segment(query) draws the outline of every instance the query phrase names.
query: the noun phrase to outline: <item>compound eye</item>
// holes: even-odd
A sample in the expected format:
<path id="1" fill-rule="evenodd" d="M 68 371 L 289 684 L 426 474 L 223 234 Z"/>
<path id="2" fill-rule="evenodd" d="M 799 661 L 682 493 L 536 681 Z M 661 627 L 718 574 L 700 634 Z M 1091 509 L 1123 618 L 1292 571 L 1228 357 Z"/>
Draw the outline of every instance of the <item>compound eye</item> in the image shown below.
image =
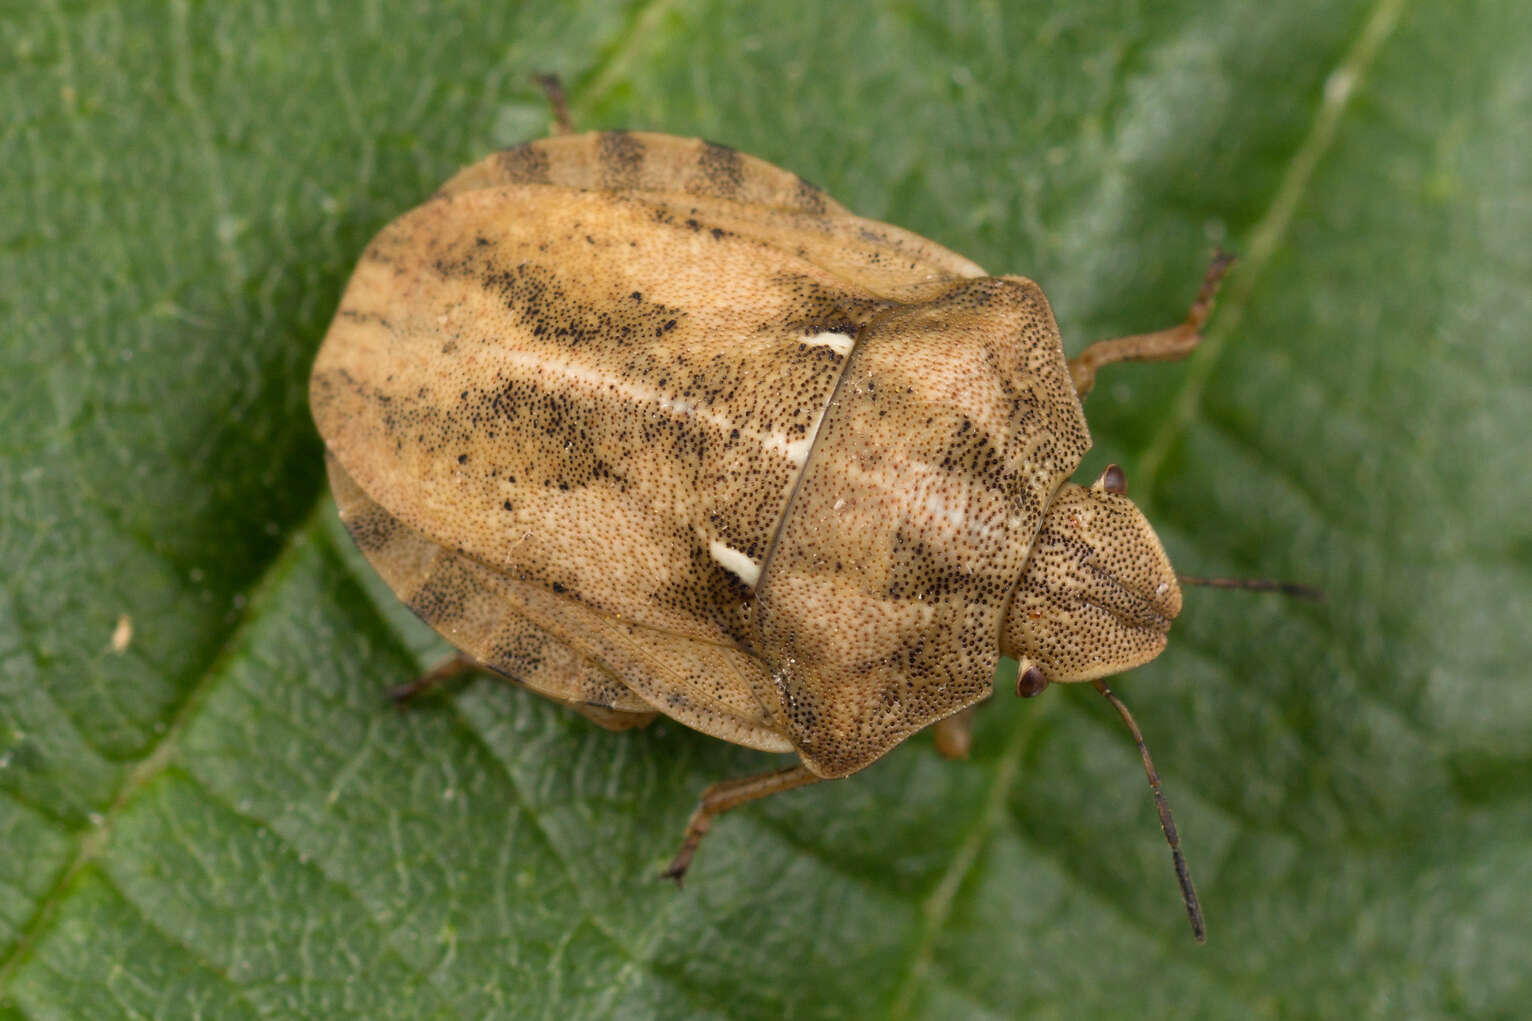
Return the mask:
<path id="1" fill-rule="evenodd" d="M 1034 697 L 1041 693 L 1050 683 L 1041 669 L 1035 665 L 1031 665 L 1017 677 L 1016 693 L 1019 697 L 1028 698 Z"/>
<path id="2" fill-rule="evenodd" d="M 1107 492 L 1116 495 L 1127 495 L 1127 486 L 1124 472 L 1117 464 L 1108 464 L 1097 481 L 1097 485 Z"/>

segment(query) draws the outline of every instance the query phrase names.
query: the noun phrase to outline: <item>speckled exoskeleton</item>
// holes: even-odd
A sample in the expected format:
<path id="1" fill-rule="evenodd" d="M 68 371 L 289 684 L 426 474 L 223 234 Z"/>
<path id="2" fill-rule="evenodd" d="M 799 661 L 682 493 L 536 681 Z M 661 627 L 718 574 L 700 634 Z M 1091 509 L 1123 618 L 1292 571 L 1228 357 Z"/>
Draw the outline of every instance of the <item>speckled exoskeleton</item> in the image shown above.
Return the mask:
<path id="1" fill-rule="evenodd" d="M 1100 366 L 1116 360 L 1183 357 L 1195 346 L 1224 262 L 1217 259 L 1186 322 L 1166 331 L 1098 343 L 1068 361 L 1044 292 L 1022 276 L 991 276 L 968 259 L 900 228 L 858 217 L 794 174 L 720 145 L 657 134 L 607 132 L 558 136 L 497 153 L 454 176 L 424 204 L 388 226 L 364 252 L 314 366 L 310 395 L 340 513 L 363 553 L 395 592 L 471 661 L 618 730 L 662 714 L 721 740 L 799 757 L 795 767 L 709 787 L 668 874 L 680 877 L 714 815 L 759 796 L 862 770 L 915 732 L 940 723 L 939 747 L 963 748 L 965 710 L 988 696 L 1001 655 L 1020 661 L 1018 692 L 1035 695 L 1049 682 L 1097 681 L 1156 657 L 1182 604 L 1177 576 L 1114 466 L 1088 487 L 1067 482 L 1091 443 L 1080 403 Z M 1191 885 L 1182 886 L 1200 936 Z"/>

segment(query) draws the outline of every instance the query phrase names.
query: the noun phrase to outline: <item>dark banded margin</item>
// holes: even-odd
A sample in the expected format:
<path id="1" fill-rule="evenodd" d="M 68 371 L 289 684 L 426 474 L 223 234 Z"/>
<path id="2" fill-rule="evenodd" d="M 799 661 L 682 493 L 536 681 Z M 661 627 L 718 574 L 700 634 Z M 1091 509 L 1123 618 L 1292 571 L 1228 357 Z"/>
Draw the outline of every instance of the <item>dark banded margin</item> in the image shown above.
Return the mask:
<path id="1" fill-rule="evenodd" d="M 399 522 L 393 517 L 378 507 L 377 508 L 360 513 L 344 521 L 346 528 L 359 549 L 365 554 L 374 553 L 387 547 L 397 533 Z"/>
<path id="2" fill-rule="evenodd" d="M 543 185 L 575 189 L 674 193 L 729 200 L 762 207 L 831 216 L 848 214 L 847 210 L 814 185 L 791 172 L 720 143 L 641 131 L 616 131 L 554 136 L 500 151 L 459 172 L 437 192 L 439 198 L 472 190 L 517 185 Z"/>
<path id="3" fill-rule="evenodd" d="M 332 455 L 325 457 L 340 516 L 370 564 L 415 614 L 454 643 L 478 665 L 571 707 L 610 729 L 625 729 L 648 722 L 654 715 L 653 707 L 633 693 L 621 679 L 552 633 L 529 620 L 498 590 L 504 579 L 475 561 L 429 540 L 367 496 Z"/>
<path id="4" fill-rule="evenodd" d="M 698 176 L 690 182 L 687 190 L 691 193 L 733 200 L 738 198 L 743 186 L 745 177 L 743 159 L 737 150 L 719 143 L 703 140 L 697 159 Z"/>
<path id="5" fill-rule="evenodd" d="M 821 214 L 829 213 L 829 205 L 831 201 L 826 193 L 822 189 L 800 176 L 794 175 L 796 179 L 795 205 L 806 212 Z"/>
<path id="6" fill-rule="evenodd" d="M 419 587 L 412 593 L 401 593 L 408 608 L 424 622 L 439 630 L 450 631 L 463 621 L 473 580 L 453 558 L 438 555 L 429 569 L 421 574 Z"/>
<path id="7" fill-rule="evenodd" d="M 641 190 L 646 147 L 643 141 L 631 133 L 623 131 L 611 131 L 598 134 L 596 164 L 598 187 L 609 190 Z"/>
<path id="8" fill-rule="evenodd" d="M 551 184 L 549 155 L 535 143 L 529 143 L 499 152 L 496 156 L 504 182 L 519 184 Z"/>

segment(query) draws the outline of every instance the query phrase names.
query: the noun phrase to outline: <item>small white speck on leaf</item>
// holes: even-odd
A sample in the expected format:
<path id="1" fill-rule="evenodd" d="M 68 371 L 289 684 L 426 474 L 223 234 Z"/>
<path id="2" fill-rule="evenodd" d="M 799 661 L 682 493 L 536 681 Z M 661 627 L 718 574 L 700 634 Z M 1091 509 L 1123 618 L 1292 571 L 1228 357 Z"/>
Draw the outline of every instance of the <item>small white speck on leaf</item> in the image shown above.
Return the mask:
<path id="1" fill-rule="evenodd" d="M 132 617 L 124 612 L 117 620 L 110 639 L 110 649 L 115 654 L 121 655 L 127 650 L 131 643 L 134 632 Z"/>

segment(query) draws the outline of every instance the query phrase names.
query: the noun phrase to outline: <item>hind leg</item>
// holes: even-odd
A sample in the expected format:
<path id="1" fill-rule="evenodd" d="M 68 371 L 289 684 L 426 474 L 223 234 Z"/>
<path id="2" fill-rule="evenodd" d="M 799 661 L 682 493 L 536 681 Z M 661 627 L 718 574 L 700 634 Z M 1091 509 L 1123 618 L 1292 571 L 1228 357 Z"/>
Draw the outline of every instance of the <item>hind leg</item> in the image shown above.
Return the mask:
<path id="1" fill-rule="evenodd" d="M 572 123 L 568 107 L 567 98 L 561 79 L 556 73 L 541 73 L 534 76 L 534 80 L 543 91 L 548 100 L 554 116 L 554 128 L 551 135 L 567 135 L 573 133 Z"/>
<path id="2" fill-rule="evenodd" d="M 648 725 L 658 714 L 652 710 L 619 709 L 601 703 L 560 696 L 549 692 L 548 687 L 564 690 L 584 688 L 598 698 L 588 675 L 594 674 L 599 684 L 609 683 L 595 664 L 584 661 L 565 671 L 565 676 L 557 679 L 540 678 L 544 684 L 540 687 L 508 673 L 485 666 L 459 651 L 415 679 L 389 689 L 387 695 L 391 701 L 401 705 L 464 674 L 482 670 L 521 684 L 569 708 L 602 727 L 612 731 L 622 731 Z M 550 635 L 544 635 L 549 644 L 558 641 Z M 584 659 L 569 649 L 569 655 L 578 660 Z"/>
<path id="3" fill-rule="evenodd" d="M 819 782 L 822 778 L 809 771 L 805 766 L 798 766 L 715 783 L 704 790 L 698 807 L 689 821 L 682 844 L 663 876 L 675 880 L 679 886 L 689 867 L 696 850 L 717 816 L 746 803 L 774 794 Z"/>
<path id="4" fill-rule="evenodd" d="M 403 704 L 439 687 L 464 674 L 479 669 L 479 664 L 471 658 L 460 652 L 456 652 L 423 674 L 410 681 L 391 687 L 387 692 L 387 697 L 396 704 Z"/>

